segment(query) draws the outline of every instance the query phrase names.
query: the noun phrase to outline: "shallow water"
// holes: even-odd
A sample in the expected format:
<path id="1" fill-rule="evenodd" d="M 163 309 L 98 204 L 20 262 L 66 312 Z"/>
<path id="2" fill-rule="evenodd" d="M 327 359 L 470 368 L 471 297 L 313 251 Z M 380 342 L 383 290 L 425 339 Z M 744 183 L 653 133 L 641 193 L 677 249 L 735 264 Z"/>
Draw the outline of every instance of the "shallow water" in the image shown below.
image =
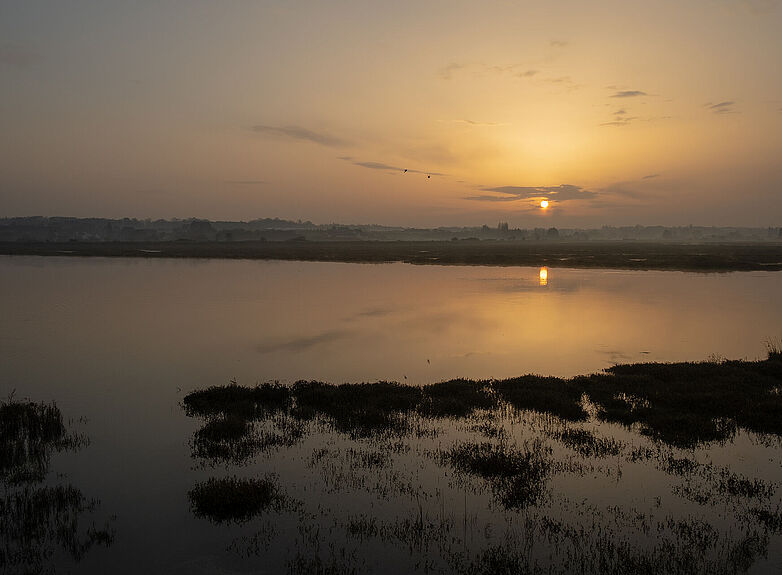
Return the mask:
<path id="1" fill-rule="evenodd" d="M 627 429 L 594 421 L 575 425 L 621 442 L 621 453 L 607 458 L 581 458 L 555 438 L 569 424 L 537 414 L 475 414 L 475 420 L 422 420 L 421 433 L 392 441 L 344 436 L 324 421 L 307 422 L 307 433 L 292 446 L 268 451 L 239 464 L 193 458 L 191 440 L 204 421 L 185 416 L 179 403 L 187 391 L 234 380 L 246 385 L 271 380 L 317 379 L 331 382 L 393 380 L 419 385 L 453 377 L 498 378 L 533 373 L 571 376 L 626 362 L 700 360 L 712 356 L 755 359 L 765 355 L 764 338 L 780 336 L 782 274 L 756 272 L 723 274 L 550 269 L 544 286 L 538 268 L 445 267 L 292 262 L 133 260 L 3 257 L 0 263 L 0 395 L 57 403 L 75 430 L 89 437 L 89 446 L 52 455 L 50 483 L 58 472 L 99 503 L 97 521 L 110 521 L 117 536 L 108 548 L 94 548 L 80 561 L 77 572 L 273 572 L 296 569 L 296 558 L 313 558 L 362 571 L 450 570 L 471 563 L 488 548 L 548 537 L 549 544 L 533 546 L 532 555 L 543 564 L 561 565 L 550 557 L 552 545 L 576 555 L 602 536 L 630 541 L 637 548 L 653 548 L 659 541 L 628 526 L 697 518 L 722 533 L 725 548 L 742 543 L 735 519 L 760 504 L 737 499 L 701 504 L 681 495 L 681 484 L 710 486 L 708 474 L 682 478 L 666 472 L 655 462 L 629 460 L 634 447 L 670 451 Z M 476 427 L 484 422 L 505 429 L 508 446 L 536 440 L 550 452 L 553 468 L 540 502 L 522 510 L 504 508 L 483 479 L 459 475 L 436 455 L 462 442 L 500 441 Z M 210 477 L 263 475 L 273 471 L 283 491 L 300 506 L 267 513 L 240 524 L 216 524 L 192 513 L 188 492 Z M 775 485 L 781 482 L 779 442 L 741 432 L 731 442 L 684 454 L 700 462 Z M 778 534 L 751 561 L 755 572 L 772 572 L 780 566 Z M 352 463 L 348 451 L 381 453 L 381 471 Z M 585 529 L 589 538 L 557 540 L 552 521 Z M 359 520 L 368 512 L 378 518 L 377 535 Z M 762 506 L 779 505 L 778 489 Z M 411 532 L 419 538 L 410 542 L 399 534 Z M 275 421 L 254 423 L 274 429 Z"/>

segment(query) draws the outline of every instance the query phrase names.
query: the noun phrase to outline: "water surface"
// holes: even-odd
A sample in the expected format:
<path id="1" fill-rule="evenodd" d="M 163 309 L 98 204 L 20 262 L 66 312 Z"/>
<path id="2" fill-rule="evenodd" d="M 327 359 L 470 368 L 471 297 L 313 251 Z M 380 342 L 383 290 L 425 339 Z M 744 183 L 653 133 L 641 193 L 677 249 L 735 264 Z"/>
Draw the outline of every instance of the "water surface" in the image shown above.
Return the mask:
<path id="1" fill-rule="evenodd" d="M 546 508 L 519 513 L 501 509 L 489 490 L 461 483 L 428 452 L 488 436 L 477 427 L 487 422 L 501 426 L 517 446 L 534 438 L 547 443 L 558 460 L 567 462 L 573 455 L 551 437 L 561 423 L 536 415 L 427 423 L 438 430 L 408 440 L 387 466 L 389 502 L 355 478 L 353 488 L 329 487 L 332 476 L 344 467 L 360 475 L 344 458 L 347 450 L 381 450 L 387 448 L 346 437 L 317 423 L 298 444 L 235 466 L 228 461 L 208 464 L 192 457 L 191 441 L 202 422 L 185 416 L 179 403 L 186 392 L 234 380 L 246 385 L 272 380 L 318 379 L 335 383 L 386 380 L 423 384 L 455 377 L 498 378 L 534 373 L 570 376 L 625 362 L 699 360 L 717 356 L 754 359 L 765 356 L 764 338 L 780 335 L 782 275 L 769 272 L 716 274 L 550 269 L 544 286 L 539 268 L 448 267 L 297 262 L 25 258 L 0 257 L 0 396 L 30 397 L 33 401 L 54 401 L 91 444 L 74 452 L 54 454 L 50 467 L 100 503 L 101 520 L 112 517 L 116 537 L 111 547 L 91 550 L 79 564 L 79 572 L 260 572 L 258 557 L 284 570 L 298 554 L 327 554 L 328 544 L 303 531 L 302 524 L 326 531 L 339 509 L 341 526 L 328 536 L 344 544 L 351 525 L 362 534 L 357 516 L 376 505 L 387 524 L 422 516 L 451 525 L 449 534 L 469 557 L 523 530 L 530 512 L 570 521 L 576 512 L 596 517 L 618 503 L 665 518 L 668 511 L 687 517 L 690 509 L 730 533 L 730 518 L 717 507 L 704 511 L 690 501 L 672 494 L 671 478 L 662 471 L 627 462 L 628 452 L 649 442 L 626 429 L 589 422 L 587 427 L 629 446 L 612 460 L 589 461 L 588 473 L 559 473 L 549 481 Z M 215 476 L 259 476 L 273 470 L 290 496 L 304 502 L 306 511 L 288 511 L 240 526 L 217 525 L 192 513 L 187 495 L 196 484 Z M 740 434 L 731 443 L 698 453 L 702 461 L 778 483 L 779 447 L 750 434 Z M 366 567 L 375 550 L 397 549 L 400 544 L 367 536 L 367 543 L 345 543 L 354 555 L 345 559 Z M 377 572 L 411 569 L 421 557 L 441 557 L 436 551 L 408 554 L 403 548 L 385 565 L 370 565 Z M 779 556 L 753 562 L 758 573 L 779 565 Z M 410 483 L 428 498 L 423 503 L 398 488 Z M 259 550 L 246 549 L 246 542 L 261 533 Z M 243 554 L 226 548 L 245 544 Z"/>

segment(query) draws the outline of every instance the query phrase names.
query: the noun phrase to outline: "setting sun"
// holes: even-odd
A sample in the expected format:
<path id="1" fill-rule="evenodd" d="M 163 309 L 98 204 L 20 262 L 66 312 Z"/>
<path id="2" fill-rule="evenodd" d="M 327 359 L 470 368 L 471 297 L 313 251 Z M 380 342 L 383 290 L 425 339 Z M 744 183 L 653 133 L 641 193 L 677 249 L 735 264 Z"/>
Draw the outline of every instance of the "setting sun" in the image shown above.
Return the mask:
<path id="1" fill-rule="evenodd" d="M 542 209 L 546 209 L 549 205 L 549 202 L 545 199 L 540 202 L 540 206 Z"/>

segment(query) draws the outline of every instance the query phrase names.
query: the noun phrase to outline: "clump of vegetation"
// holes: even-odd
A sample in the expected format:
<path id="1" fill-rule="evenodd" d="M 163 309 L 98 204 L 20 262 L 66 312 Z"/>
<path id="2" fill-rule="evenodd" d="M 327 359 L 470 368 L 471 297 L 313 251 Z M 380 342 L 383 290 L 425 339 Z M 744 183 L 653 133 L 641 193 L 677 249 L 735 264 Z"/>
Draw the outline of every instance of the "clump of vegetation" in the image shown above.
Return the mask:
<path id="1" fill-rule="evenodd" d="M 422 401 L 417 410 L 421 415 L 433 417 L 463 417 L 467 416 L 477 409 L 490 409 L 496 406 L 496 400 L 491 396 L 486 382 L 465 380 L 466 379 L 454 379 L 424 386 Z"/>
<path id="2" fill-rule="evenodd" d="M 588 457 L 595 457 L 602 458 L 608 456 L 614 456 L 618 455 L 621 449 L 621 444 L 612 438 L 599 438 L 589 431 L 584 429 L 566 429 L 556 434 L 557 439 L 583 456 Z"/>
<path id="3" fill-rule="evenodd" d="M 672 475 L 685 476 L 691 474 L 699 468 L 699 463 L 690 457 L 678 458 L 670 454 L 663 460 L 661 468 L 667 473 Z"/>
<path id="4" fill-rule="evenodd" d="M 293 386 L 292 392 L 295 399 L 295 406 L 292 412 L 293 416 L 302 419 L 309 419 L 318 415 L 327 417 L 338 431 L 345 433 L 352 437 L 365 437 L 381 434 L 401 434 L 409 430 L 408 421 L 402 416 L 415 410 L 422 398 L 422 389 L 389 382 L 333 385 L 312 381 L 308 382 L 300 381 Z"/>
<path id="5" fill-rule="evenodd" d="M 775 338 L 771 338 L 771 337 L 766 340 L 767 356 L 768 359 L 778 361 L 782 360 L 782 337 Z"/>
<path id="6" fill-rule="evenodd" d="M 192 392 L 182 400 L 187 415 L 205 418 L 207 422 L 194 434 L 191 444 L 193 456 L 197 458 L 222 462 L 241 463 L 260 452 L 275 446 L 292 445 L 302 436 L 301 427 L 287 425 L 286 433 L 276 433 L 268 431 L 257 431 L 255 421 L 271 419 L 274 414 L 288 411 L 291 403 L 291 389 L 276 383 L 268 383 L 250 388 L 240 386 L 234 382 L 226 386 L 215 386 Z M 283 417 L 281 421 L 288 421 Z"/>
<path id="7" fill-rule="evenodd" d="M 45 571 L 57 548 L 63 549 L 76 561 L 81 560 L 94 545 L 110 546 L 114 539 L 114 531 L 107 528 L 97 529 L 94 525 L 84 528 L 80 519 L 96 510 L 97 503 L 86 499 L 81 491 L 72 485 L 59 485 L 51 487 L 28 486 L 0 498 L 0 570 L 10 572 L 38 573 Z"/>
<path id="8" fill-rule="evenodd" d="M 582 391 L 577 385 L 559 378 L 530 375 L 523 376 L 494 382 L 492 386 L 499 396 L 517 409 L 524 410 L 534 410 L 553 415 L 569 421 L 582 421 L 587 418 L 587 414 L 582 405 L 581 399 Z"/>
<path id="9" fill-rule="evenodd" d="M 484 442 L 480 443 L 465 443 L 459 444 L 443 454 L 443 460 L 450 464 L 459 472 L 478 476 L 488 481 L 505 508 L 520 508 L 535 504 L 543 493 L 550 470 L 549 451 L 538 442 L 534 442 L 523 450 L 518 450 L 504 443 L 498 444 Z"/>
<path id="10" fill-rule="evenodd" d="M 530 375 L 491 382 L 456 379 L 418 388 L 390 382 L 332 385 L 316 381 L 299 381 L 290 389 L 275 383 L 247 389 L 234 384 L 197 391 L 186 396 L 183 403 L 188 414 L 209 418 L 211 428 L 203 431 L 204 436 L 216 432 L 226 439 L 242 437 L 243 422 L 268 418 L 274 413 L 281 413 L 295 420 L 306 421 L 318 417 L 325 418 L 339 431 L 354 438 L 390 434 L 402 435 L 411 431 L 410 415 L 415 413 L 425 417 L 467 417 L 476 410 L 496 408 L 498 398 L 519 410 L 534 410 L 572 422 L 584 421 L 589 417 L 584 407 L 584 398 L 596 406 L 599 419 L 628 426 L 639 426 L 643 434 L 679 447 L 691 447 L 703 442 L 727 440 L 740 427 L 763 433 L 782 434 L 782 358 L 770 350 L 768 360 L 754 362 L 734 361 L 665 364 L 651 363 L 613 366 L 603 373 L 566 379 Z M 616 449 L 608 445 L 585 447 L 590 440 L 584 434 L 562 437 L 568 445 L 610 453 Z"/>
<path id="11" fill-rule="evenodd" d="M 186 412 L 190 416 L 206 417 L 220 415 L 230 415 L 248 420 L 263 417 L 274 411 L 286 409 L 290 403 L 290 389 L 277 383 L 266 383 L 252 387 L 244 387 L 233 382 L 229 385 L 223 386 L 214 386 L 201 390 L 193 391 L 184 397 L 183 402 Z"/>
<path id="12" fill-rule="evenodd" d="M 782 397 L 771 392 L 782 383 L 782 361 L 775 359 L 753 362 L 735 361 L 664 364 L 656 363 L 621 365 L 610 367 L 606 373 L 577 378 L 576 382 L 600 409 L 599 417 L 604 420 L 617 422 L 626 425 L 641 424 L 643 433 L 677 446 L 690 447 L 702 442 L 727 439 L 734 433 L 737 426 L 764 433 L 782 434 Z M 637 401 L 629 402 L 624 397 L 633 397 Z"/>
<path id="13" fill-rule="evenodd" d="M 770 531 L 773 533 L 778 533 L 782 532 L 782 511 L 781 513 L 778 507 L 776 511 L 771 511 L 764 509 L 753 509 L 751 512 L 758 520 L 762 524 Z"/>
<path id="14" fill-rule="evenodd" d="M 79 561 L 95 545 L 109 546 L 113 542 L 114 532 L 107 526 L 98 530 L 93 524 L 84 529 L 84 519 L 96 510 L 98 503 L 87 499 L 78 488 L 68 484 L 41 485 L 49 475 L 51 454 L 66 450 L 75 450 L 86 443 L 86 438 L 69 432 L 57 405 L 10 399 L 0 404 L 0 570 L 4 573 L 34 573 L 53 572 L 52 558 L 60 548 L 75 561 Z"/>
<path id="15" fill-rule="evenodd" d="M 31 481 L 42 481 L 47 473 L 51 454 L 57 451 L 77 448 L 85 439 L 68 433 L 60 411 L 54 404 L 35 403 L 27 401 L 19 402 L 10 400 L 0 404 L 0 480 L 13 484 Z"/>
<path id="16" fill-rule="evenodd" d="M 717 485 L 718 492 L 730 495 L 747 498 L 768 498 L 772 496 L 775 490 L 773 486 L 760 479 L 755 478 L 751 479 L 731 473 L 726 470 L 722 470 Z"/>
<path id="17" fill-rule="evenodd" d="M 193 513 L 197 516 L 207 518 L 216 523 L 234 522 L 239 523 L 244 522 L 266 511 L 272 510 L 277 511 L 283 510 L 290 502 L 277 485 L 276 479 L 272 474 L 261 478 L 240 478 L 236 477 L 210 478 L 206 482 L 198 483 L 188 494 Z"/>

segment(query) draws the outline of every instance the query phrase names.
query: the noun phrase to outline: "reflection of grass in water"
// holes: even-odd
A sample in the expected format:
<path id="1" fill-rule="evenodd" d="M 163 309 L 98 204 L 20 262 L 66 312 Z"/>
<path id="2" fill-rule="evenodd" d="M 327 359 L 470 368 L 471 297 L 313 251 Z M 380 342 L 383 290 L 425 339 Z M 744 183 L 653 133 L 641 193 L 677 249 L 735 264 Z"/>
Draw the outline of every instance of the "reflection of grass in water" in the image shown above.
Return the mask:
<path id="1" fill-rule="evenodd" d="M 311 526 L 288 560 L 290 572 L 350 572 L 374 555 L 374 545 L 391 546 L 410 555 L 410 568 L 426 572 L 491 573 L 639 573 L 743 572 L 767 551 L 769 533 L 778 532 L 782 523 L 775 483 L 712 464 L 705 442 L 730 439 L 741 427 L 767 434 L 782 434 L 772 414 L 782 415 L 778 391 L 782 383 L 782 366 L 774 356 L 765 361 L 619 366 L 601 374 L 566 379 L 531 376 L 491 382 L 456 380 L 413 389 L 395 383 L 330 385 L 319 382 L 301 382 L 262 405 L 256 397 L 252 408 L 242 407 L 236 388 L 218 410 L 203 404 L 189 414 L 205 417 L 205 426 L 195 435 L 219 442 L 240 441 L 273 428 L 280 437 L 287 437 L 286 426 L 309 432 L 337 432 L 341 435 L 303 455 L 315 490 L 301 505 L 317 505 L 317 513 L 300 514 L 298 523 Z M 622 481 L 622 467 L 633 466 L 631 476 L 650 468 L 668 483 L 648 502 L 642 499 L 602 508 L 582 499 L 569 501 L 557 476 L 569 475 L 612 484 Z M 601 421 L 619 424 L 648 436 L 625 444 L 606 436 Z M 373 511 L 351 516 L 340 504 L 352 497 L 370 498 Z M 426 468 L 426 461 L 446 463 L 447 467 Z M 590 430 L 572 424 L 590 419 Z M 328 552 L 314 543 L 314 539 L 329 543 Z M 752 409 L 761 412 L 758 420 L 750 420 Z M 557 449 L 553 439 L 572 450 Z"/>
<path id="2" fill-rule="evenodd" d="M 231 415 L 248 420 L 263 417 L 269 412 L 286 408 L 290 401 L 290 389 L 278 384 L 268 383 L 250 388 L 233 384 L 225 386 L 214 386 L 189 393 L 183 400 L 184 407 L 188 415 L 205 417 L 219 415 Z"/>
<path id="3" fill-rule="evenodd" d="M 274 476 L 268 475 L 262 478 L 239 478 L 235 477 L 219 478 L 210 478 L 206 482 L 198 483 L 188 494 L 193 513 L 197 516 L 207 518 L 217 523 L 234 522 L 244 522 L 265 511 L 272 510 L 278 511 L 286 507 L 290 502 L 281 491 Z"/>
<path id="4" fill-rule="evenodd" d="M 595 457 L 602 458 L 610 455 L 614 456 L 618 455 L 621 449 L 621 445 L 616 440 L 609 438 L 599 438 L 589 431 L 584 429 L 579 429 L 567 428 L 555 435 L 561 442 L 585 457 Z"/>
<path id="5" fill-rule="evenodd" d="M 332 385 L 314 381 L 297 383 L 290 389 L 273 383 L 246 389 L 235 384 L 193 392 L 184 398 L 187 414 L 215 419 L 208 424 L 202 435 L 214 433 L 229 441 L 243 435 L 243 421 L 264 419 L 281 412 L 301 421 L 325 417 L 339 431 L 353 437 L 368 437 L 380 434 L 403 435 L 411 431 L 409 415 L 416 414 L 425 417 L 465 417 L 476 411 L 494 409 L 499 398 L 519 410 L 534 410 L 570 421 L 582 421 L 588 418 L 583 397 L 596 406 L 599 419 L 629 426 L 640 425 L 643 433 L 676 446 L 692 446 L 702 442 L 728 439 L 738 426 L 762 433 L 782 434 L 782 395 L 776 392 L 782 383 L 782 360 L 771 353 L 768 360 L 754 362 L 730 361 L 666 364 L 639 364 L 614 366 L 605 373 L 577 377 L 570 380 L 530 375 L 493 382 L 455 380 L 419 387 L 406 386 L 390 382 Z M 571 447 L 579 442 L 574 435 L 569 440 Z"/>
<path id="6" fill-rule="evenodd" d="M 461 443 L 443 454 L 443 460 L 449 463 L 459 472 L 477 475 L 488 481 L 506 508 L 517 508 L 535 504 L 543 493 L 550 468 L 549 451 L 539 442 L 532 442 L 531 447 L 525 446 L 525 450 L 517 450 L 505 444 L 484 443 Z"/>
<path id="7" fill-rule="evenodd" d="M 42 481 L 47 474 L 50 458 L 53 452 L 76 448 L 86 442 L 85 438 L 69 434 L 64 424 L 60 410 L 53 404 L 38 404 L 30 402 L 21 402 L 10 401 L 0 404 L 0 480 L 12 484 L 31 481 Z"/>
<path id="8" fill-rule="evenodd" d="M 95 545 L 109 546 L 113 542 L 114 532 L 106 526 L 100 529 L 91 524 L 84 529 L 84 520 L 96 510 L 97 502 L 87 500 L 80 490 L 71 485 L 40 485 L 48 477 L 51 455 L 56 452 L 77 449 L 86 443 L 86 438 L 70 433 L 63 420 L 61 412 L 55 405 L 9 400 L 0 404 L 0 484 L 2 491 L 0 498 L 0 570 L 4 573 L 30 573 L 55 572 L 52 558 L 58 549 L 64 550 L 73 560 L 78 561 Z"/>
<path id="9" fill-rule="evenodd" d="M 582 391 L 576 386 L 559 378 L 528 375 L 495 382 L 493 387 L 503 399 L 519 410 L 529 409 L 551 414 L 572 421 L 580 421 L 586 419 L 587 415 L 581 404 Z"/>
<path id="10" fill-rule="evenodd" d="M 114 540 L 113 530 L 99 529 L 92 525 L 85 529 L 80 525 L 80 518 L 96 510 L 96 502 L 87 501 L 80 490 L 70 485 L 51 487 L 26 487 L 0 498 L 0 534 L 2 538 L 0 549 L 0 567 L 20 567 L 22 572 L 38 572 L 44 570 L 44 563 L 48 561 L 58 547 L 69 553 L 74 560 L 79 561 L 95 545 L 109 546 Z"/>
<path id="11" fill-rule="evenodd" d="M 754 531 L 737 540 L 727 539 L 719 534 L 711 525 L 695 518 L 679 521 L 668 521 L 662 528 L 656 544 L 647 549 L 630 545 L 616 532 L 610 529 L 601 529 L 591 535 L 576 531 L 558 521 L 542 520 L 534 521 L 528 526 L 534 541 L 531 547 L 512 540 L 490 546 L 473 555 L 463 551 L 455 551 L 448 558 L 454 572 L 467 575 L 521 574 L 544 573 L 555 575 L 574 573 L 601 575 L 647 574 L 690 575 L 695 573 L 732 574 L 744 572 L 749 568 L 768 543 L 767 537 Z M 534 555 L 535 542 L 546 541 L 555 548 L 566 553 L 568 560 L 563 564 L 550 566 Z"/>
<path id="12" fill-rule="evenodd" d="M 422 388 L 423 400 L 416 410 L 422 415 L 432 417 L 464 417 L 469 415 L 477 409 L 490 409 L 496 406 L 496 400 L 487 393 L 488 389 L 487 382 L 478 382 L 461 379 L 456 379 L 428 385 Z"/>
<path id="13" fill-rule="evenodd" d="M 782 434 L 782 397 L 771 392 L 782 380 L 782 360 L 771 355 L 768 360 L 755 362 L 733 361 L 666 364 L 641 364 L 613 366 L 606 375 L 594 375 L 576 380 L 593 401 L 602 407 L 600 418 L 628 425 L 639 423 L 643 425 L 644 433 L 672 444 L 682 446 L 691 446 L 704 441 L 723 440 L 729 438 L 737 425 L 761 433 Z M 619 392 L 642 400 L 643 405 L 635 405 L 619 398 Z"/>
<path id="14" fill-rule="evenodd" d="M 356 384 L 330 385 L 320 382 L 299 382 L 294 385 L 292 392 L 295 399 L 295 406 L 292 412 L 292 416 L 307 420 L 319 415 L 329 417 L 336 429 L 353 437 L 366 437 L 381 433 L 401 434 L 408 431 L 407 420 L 400 415 L 413 411 L 421 398 L 421 389 L 388 382 L 380 382 L 372 384 Z"/>

